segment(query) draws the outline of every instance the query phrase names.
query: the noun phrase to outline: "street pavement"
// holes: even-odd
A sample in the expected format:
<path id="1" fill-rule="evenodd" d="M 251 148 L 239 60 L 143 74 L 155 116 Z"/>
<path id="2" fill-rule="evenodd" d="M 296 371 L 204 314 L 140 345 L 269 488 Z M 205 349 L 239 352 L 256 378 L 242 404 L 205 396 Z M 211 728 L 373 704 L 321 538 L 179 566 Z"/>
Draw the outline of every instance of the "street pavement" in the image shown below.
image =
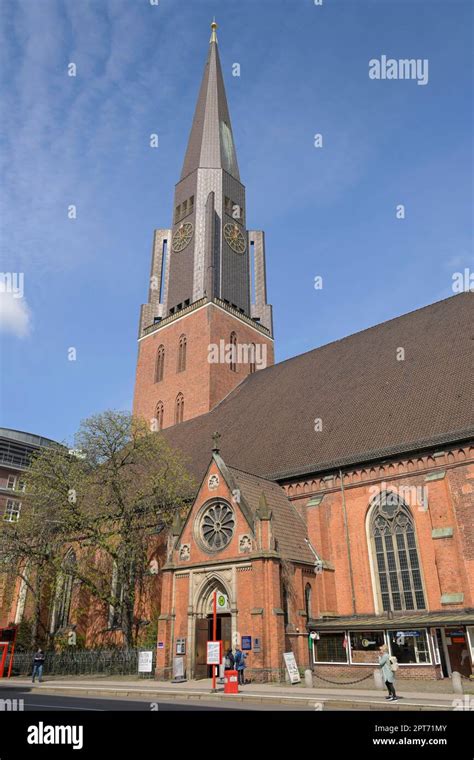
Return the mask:
<path id="1" fill-rule="evenodd" d="M 36 700 L 41 693 L 41 699 L 47 695 L 61 695 L 60 705 L 67 698 L 96 700 L 105 698 L 118 700 L 130 705 L 134 699 L 135 705 L 128 709 L 141 709 L 136 707 L 137 701 L 148 706 L 152 703 L 176 705 L 176 709 L 194 709 L 200 707 L 206 709 L 228 708 L 253 710 L 258 709 L 280 709 L 321 710 L 339 709 L 354 710 L 385 710 L 389 711 L 408 710 L 453 710 L 457 703 L 453 700 L 474 700 L 474 697 L 458 695 L 451 692 L 433 693 L 419 691 L 403 692 L 403 684 L 399 684 L 400 702 L 390 703 L 385 700 L 385 692 L 374 690 L 306 688 L 302 685 L 268 684 L 248 684 L 241 688 L 239 694 L 233 695 L 224 694 L 222 685 L 217 693 L 212 693 L 210 680 L 191 681 L 182 683 L 161 682 L 149 679 L 91 677 L 66 678 L 62 677 L 48 678 L 41 683 L 32 684 L 30 679 L 22 678 L 2 679 L 0 687 L 3 699 L 17 696 L 15 692 L 28 695 L 29 701 L 34 696 Z M 117 707 L 102 709 L 122 709 Z"/>

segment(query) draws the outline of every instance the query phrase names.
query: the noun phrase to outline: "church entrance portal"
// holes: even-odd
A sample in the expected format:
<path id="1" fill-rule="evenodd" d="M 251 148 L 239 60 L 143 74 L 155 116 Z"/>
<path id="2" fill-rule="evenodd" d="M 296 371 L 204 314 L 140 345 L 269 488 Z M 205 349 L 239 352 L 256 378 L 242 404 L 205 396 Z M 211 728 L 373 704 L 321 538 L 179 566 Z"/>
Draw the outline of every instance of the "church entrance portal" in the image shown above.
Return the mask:
<path id="1" fill-rule="evenodd" d="M 212 668 L 206 664 L 207 654 L 207 641 L 213 639 L 213 618 L 212 614 L 204 618 L 198 618 L 196 621 L 196 639 L 195 662 L 195 678 L 200 679 L 207 678 L 212 676 Z M 217 614 L 217 640 L 222 640 L 223 644 L 223 654 L 232 647 L 231 624 L 231 614 Z"/>

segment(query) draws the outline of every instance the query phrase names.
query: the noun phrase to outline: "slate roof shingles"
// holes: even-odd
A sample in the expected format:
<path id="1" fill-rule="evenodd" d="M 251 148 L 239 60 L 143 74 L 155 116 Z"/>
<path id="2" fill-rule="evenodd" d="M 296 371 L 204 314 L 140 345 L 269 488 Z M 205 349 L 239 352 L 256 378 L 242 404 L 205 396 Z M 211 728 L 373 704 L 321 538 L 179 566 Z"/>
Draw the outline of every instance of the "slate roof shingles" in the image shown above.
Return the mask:
<path id="1" fill-rule="evenodd" d="M 314 473 L 458 440 L 468 439 L 474 435 L 473 371 L 474 331 L 474 293 L 465 292 L 287 360 L 250 375 L 209 413 L 162 431 L 170 444 L 182 450 L 194 474 L 200 478 L 207 467 L 213 431 L 221 432 L 221 455 L 228 465 L 274 480 Z M 322 418 L 322 432 L 314 432 L 314 419 Z M 405 350 L 405 361 L 396 361 L 399 347 Z"/>

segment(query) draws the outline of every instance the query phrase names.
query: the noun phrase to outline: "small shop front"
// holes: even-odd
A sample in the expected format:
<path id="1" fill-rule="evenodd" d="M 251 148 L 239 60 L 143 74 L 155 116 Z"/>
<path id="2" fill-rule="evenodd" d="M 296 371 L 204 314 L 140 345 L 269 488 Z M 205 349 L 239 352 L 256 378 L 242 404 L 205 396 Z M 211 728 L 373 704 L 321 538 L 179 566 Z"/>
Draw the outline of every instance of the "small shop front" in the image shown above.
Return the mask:
<path id="1" fill-rule="evenodd" d="M 390 654 L 396 657 L 399 663 L 398 678 L 439 678 L 450 677 L 455 670 L 468 679 L 474 673 L 474 625 L 473 614 L 467 612 L 464 616 L 448 615 L 399 616 L 395 618 L 377 616 L 327 619 L 310 621 L 313 666 L 318 673 L 348 673 L 370 667 L 371 672 L 378 663 L 380 645 L 387 645 Z"/>

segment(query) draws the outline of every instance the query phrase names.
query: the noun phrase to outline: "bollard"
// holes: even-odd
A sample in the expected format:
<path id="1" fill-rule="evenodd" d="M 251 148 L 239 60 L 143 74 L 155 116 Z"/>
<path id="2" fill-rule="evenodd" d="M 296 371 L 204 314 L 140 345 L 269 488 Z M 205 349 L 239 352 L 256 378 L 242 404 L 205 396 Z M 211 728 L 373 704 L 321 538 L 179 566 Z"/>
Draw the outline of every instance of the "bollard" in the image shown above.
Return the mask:
<path id="1" fill-rule="evenodd" d="M 313 675 L 311 669 L 306 669 L 305 672 L 304 676 L 305 682 L 305 687 L 308 688 L 313 688 Z"/>
<path id="2" fill-rule="evenodd" d="M 460 673 L 457 672 L 457 671 L 453 671 L 451 676 L 452 680 L 452 685 L 453 691 L 454 693 L 463 694 L 463 687 Z"/>
<path id="3" fill-rule="evenodd" d="M 384 684 L 383 680 L 382 671 L 379 669 L 375 669 L 373 672 L 375 688 L 379 690 L 383 690 L 384 688 Z"/>

